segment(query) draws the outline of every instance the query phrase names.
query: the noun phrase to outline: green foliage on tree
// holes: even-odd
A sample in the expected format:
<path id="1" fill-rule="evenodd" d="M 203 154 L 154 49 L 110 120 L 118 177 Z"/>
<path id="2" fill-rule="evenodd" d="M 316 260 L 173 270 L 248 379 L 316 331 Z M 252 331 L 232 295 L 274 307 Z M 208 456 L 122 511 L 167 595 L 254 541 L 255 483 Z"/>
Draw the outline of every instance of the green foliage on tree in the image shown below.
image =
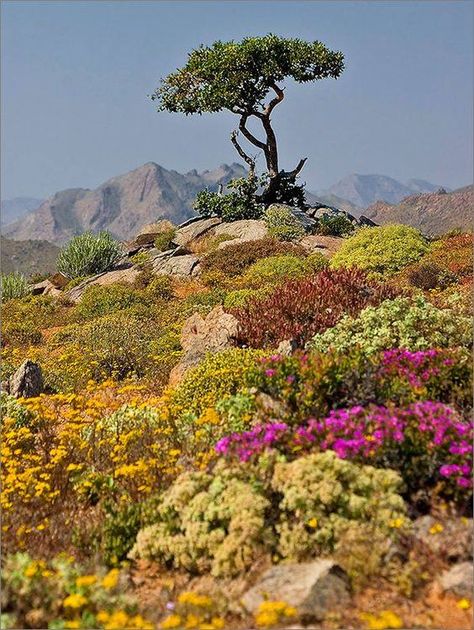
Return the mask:
<path id="1" fill-rule="evenodd" d="M 249 167 L 249 178 L 254 177 L 256 158 L 251 156 L 243 149 L 238 140 L 239 132 L 251 145 L 264 152 L 268 181 L 258 200 L 266 206 L 272 203 L 286 201 L 281 191 L 295 186 L 295 181 L 307 158 L 303 158 L 292 171 L 280 170 L 276 136 L 272 126 L 271 116 L 274 108 L 283 101 L 285 94 L 281 83 L 286 79 L 292 79 L 299 83 L 307 83 L 329 77 L 338 78 L 344 69 L 344 58 L 341 52 L 332 51 L 319 41 L 309 42 L 294 38 L 284 38 L 271 34 L 260 37 L 248 37 L 239 42 L 232 41 L 228 42 L 216 41 L 210 46 L 201 46 L 190 53 L 186 64 L 162 80 L 160 85 L 152 95 L 152 99 L 158 101 L 160 110 L 183 113 L 187 115 L 219 112 L 225 109 L 239 116 L 238 130 L 232 131 L 231 140 L 236 150 Z M 261 124 L 265 139 L 260 139 L 249 129 L 248 123 L 256 118 Z M 302 187 L 300 193 L 292 196 L 302 202 Z"/>

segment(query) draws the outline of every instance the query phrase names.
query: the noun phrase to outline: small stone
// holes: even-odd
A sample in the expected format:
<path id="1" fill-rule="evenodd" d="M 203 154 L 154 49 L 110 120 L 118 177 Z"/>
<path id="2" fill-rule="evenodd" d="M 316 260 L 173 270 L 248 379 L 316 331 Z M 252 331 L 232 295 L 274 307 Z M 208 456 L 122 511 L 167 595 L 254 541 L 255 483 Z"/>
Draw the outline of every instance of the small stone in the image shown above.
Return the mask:
<path id="1" fill-rule="evenodd" d="M 473 575 L 473 565 L 469 562 L 464 562 L 457 564 L 442 574 L 439 581 L 441 586 L 444 591 L 452 593 L 460 597 L 464 597 L 472 599 L 474 586 Z"/>
<path id="2" fill-rule="evenodd" d="M 245 593 L 242 599 L 243 606 L 251 613 L 255 613 L 259 606 L 265 599 L 277 601 L 285 601 L 296 608 L 301 619 L 307 621 L 322 621 L 328 612 L 348 605 L 350 600 L 348 578 L 344 571 L 339 566 L 329 559 L 321 559 L 308 563 L 295 563 L 278 565 L 265 572 L 257 584 Z"/>
<path id="3" fill-rule="evenodd" d="M 39 365 L 30 360 L 26 360 L 18 369 L 9 380 L 9 391 L 10 395 L 16 398 L 24 397 L 25 398 L 37 397 L 43 390 L 43 379 L 41 369 Z"/>

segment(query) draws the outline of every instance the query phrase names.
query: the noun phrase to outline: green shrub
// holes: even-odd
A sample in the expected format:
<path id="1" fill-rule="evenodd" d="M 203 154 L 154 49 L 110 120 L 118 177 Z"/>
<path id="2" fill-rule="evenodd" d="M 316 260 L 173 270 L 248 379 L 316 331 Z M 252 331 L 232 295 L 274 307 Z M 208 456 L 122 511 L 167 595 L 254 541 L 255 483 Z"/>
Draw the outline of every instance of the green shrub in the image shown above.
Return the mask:
<path id="1" fill-rule="evenodd" d="M 1 296 L 3 303 L 13 299 L 23 298 L 30 293 L 31 289 L 25 276 L 19 273 L 14 272 L 9 274 L 1 274 L 0 278 Z"/>
<path id="2" fill-rule="evenodd" d="M 16 430 L 22 427 L 26 427 L 30 424 L 32 417 L 31 413 L 12 396 L 2 391 L 0 394 L 0 423 L 7 417 L 14 419 L 15 423 L 14 426 Z"/>
<path id="3" fill-rule="evenodd" d="M 57 269 L 67 277 L 73 279 L 78 277 L 96 274 L 104 272 L 110 269 L 118 260 L 121 254 L 120 244 L 112 238 L 110 234 L 104 231 L 97 234 L 87 232 L 73 238 L 60 252 L 57 261 Z"/>
<path id="4" fill-rule="evenodd" d="M 258 260 L 267 257 L 285 254 L 292 254 L 296 256 L 306 256 L 306 251 L 300 246 L 289 243 L 281 242 L 276 239 L 270 238 L 265 238 L 247 242 L 231 244 L 224 248 L 209 253 L 203 258 L 201 263 L 204 271 L 219 271 L 228 276 L 236 276 L 241 274 L 245 269 Z"/>
<path id="5" fill-rule="evenodd" d="M 8 321 L 2 325 L 2 345 L 37 345 L 41 343 L 42 339 L 42 331 L 31 321 L 27 321 L 19 322 L 15 321 L 9 322 Z"/>
<path id="6" fill-rule="evenodd" d="M 149 265 L 150 265 L 151 259 L 150 253 L 147 251 L 139 251 L 130 258 L 130 260 L 134 266 L 140 269 L 143 269 Z"/>
<path id="7" fill-rule="evenodd" d="M 255 287 L 271 284 L 277 284 L 286 279 L 293 279 L 302 277 L 309 274 L 313 271 L 313 266 L 305 259 L 290 255 L 278 255 L 267 258 L 261 259 L 251 265 L 246 271 L 242 280 L 245 284 Z"/>
<path id="8" fill-rule="evenodd" d="M 108 566 L 119 566 L 126 559 L 127 555 L 132 548 L 141 525 L 141 504 L 133 503 L 114 504 L 110 502 L 104 506 L 105 518 L 102 525 L 101 546 L 101 556 L 104 562 Z"/>
<path id="9" fill-rule="evenodd" d="M 174 298 L 174 293 L 173 288 L 172 281 L 170 277 L 165 275 L 155 275 L 151 281 L 148 284 L 146 288 L 146 294 L 158 299 L 166 300 L 170 300 Z"/>
<path id="10" fill-rule="evenodd" d="M 176 234 L 176 228 L 171 228 L 164 231 L 157 235 L 154 242 L 155 247 L 160 251 L 166 251 L 172 248 L 173 240 Z"/>
<path id="11" fill-rule="evenodd" d="M 315 272 L 323 271 L 329 267 L 329 261 L 327 257 L 323 254 L 319 252 L 314 252 L 307 256 L 307 261 L 311 268 Z"/>
<path id="12" fill-rule="evenodd" d="M 85 290 L 80 302 L 75 306 L 74 311 L 77 317 L 81 320 L 87 320 L 130 308 L 138 304 L 145 304 L 147 300 L 144 296 L 136 291 L 128 284 L 115 283 L 110 285 L 91 285 Z"/>
<path id="13" fill-rule="evenodd" d="M 318 219 L 318 223 L 315 232 L 322 235 L 343 237 L 351 235 L 356 230 L 354 226 L 348 218 L 342 215 L 336 216 L 324 215 Z"/>
<path id="14" fill-rule="evenodd" d="M 370 271 L 386 274 L 393 274 L 411 263 L 415 262 L 428 251 L 428 245 L 419 231 L 412 227 L 401 225 L 388 225 L 379 227 L 361 229 L 354 235 L 345 241 L 340 248 L 331 259 L 332 268 L 355 266 Z"/>
<path id="15" fill-rule="evenodd" d="M 259 556 L 278 553 L 283 559 L 296 560 L 337 552 L 344 536 L 349 532 L 363 532 L 368 538 L 379 532 L 389 537 L 391 520 L 405 517 L 404 503 L 398 492 L 402 480 L 395 472 L 357 465 L 339 459 L 332 451 L 300 458 L 292 463 L 278 463 L 262 460 L 255 466 L 228 466 L 219 461 L 212 474 L 201 472 L 186 472 L 164 493 L 157 507 L 154 524 L 141 530 L 131 554 L 135 558 L 145 558 L 200 573 L 210 572 L 215 576 L 233 576 L 248 570 Z"/>
<path id="16" fill-rule="evenodd" d="M 207 190 L 200 191 L 197 195 L 193 204 L 193 209 L 197 211 L 200 215 L 205 217 L 216 216 L 221 217 L 223 221 L 228 222 L 244 219 L 259 219 L 265 207 L 257 201 L 256 194 L 259 184 L 259 180 L 254 177 L 248 177 L 231 180 L 226 187 L 231 191 L 226 194 L 220 194 Z"/>
<path id="17" fill-rule="evenodd" d="M 356 317 L 345 316 L 333 327 L 315 336 L 309 345 L 311 348 L 322 352 L 335 351 L 339 353 L 346 353 L 357 349 L 367 354 L 391 348 L 404 348 L 412 351 L 433 348 L 446 348 L 467 345 L 471 342 L 471 323 L 469 318 L 457 315 L 453 310 L 437 308 L 421 298 L 412 301 L 407 298 L 398 298 L 394 300 L 387 300 L 378 306 L 368 306 Z"/>
<path id="18" fill-rule="evenodd" d="M 305 235 L 305 231 L 301 224 L 291 212 L 288 207 L 284 206 L 272 205 L 264 213 L 263 218 L 268 229 L 269 236 L 286 241 L 292 241 L 300 239 Z"/>
<path id="19" fill-rule="evenodd" d="M 256 367 L 258 359 L 263 353 L 253 350 L 233 348 L 213 354 L 209 354 L 196 367 L 191 369 L 185 374 L 184 378 L 174 391 L 172 401 L 174 408 L 182 412 L 187 412 L 199 415 L 205 409 L 214 407 L 218 400 L 225 396 L 234 394 L 245 387 L 246 376 Z"/>
<path id="20" fill-rule="evenodd" d="M 156 327 L 153 323 L 129 314 L 119 312 L 101 317 L 91 321 L 82 326 L 78 332 L 77 341 L 85 354 L 91 357 L 95 366 L 95 371 L 96 378 L 103 378 L 107 376 L 112 376 L 120 379 L 131 375 L 142 376 L 146 373 L 150 363 L 152 354 L 151 343 L 158 335 Z"/>

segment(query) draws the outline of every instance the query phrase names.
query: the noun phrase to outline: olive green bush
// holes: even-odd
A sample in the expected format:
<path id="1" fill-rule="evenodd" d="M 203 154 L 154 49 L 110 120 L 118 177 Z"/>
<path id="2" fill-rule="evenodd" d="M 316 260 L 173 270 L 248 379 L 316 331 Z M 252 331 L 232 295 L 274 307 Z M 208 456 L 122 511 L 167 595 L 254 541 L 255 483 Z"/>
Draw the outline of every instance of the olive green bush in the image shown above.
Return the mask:
<path id="1" fill-rule="evenodd" d="M 316 230 L 315 228 L 316 233 L 323 235 L 344 237 L 350 235 L 354 232 L 355 228 L 351 221 L 343 215 L 336 216 L 332 216 L 325 214 L 318 219 Z"/>
<path id="2" fill-rule="evenodd" d="M 225 396 L 234 394 L 245 386 L 247 376 L 251 374 L 263 353 L 255 350 L 235 348 L 231 348 L 214 354 L 209 354 L 195 367 L 189 370 L 173 392 L 172 401 L 172 406 L 182 412 L 199 414 L 206 409 L 214 407 L 218 400 Z"/>
<path id="3" fill-rule="evenodd" d="M 211 474 L 204 472 L 186 472 L 163 494 L 155 512 L 155 523 L 139 531 L 131 557 L 148 559 L 201 574 L 210 571 L 213 576 L 233 576 L 246 571 L 260 555 L 277 553 L 283 559 L 295 560 L 330 553 L 337 549 L 340 540 L 351 530 L 381 532 L 389 536 L 391 520 L 405 517 L 405 505 L 398 492 L 402 479 L 393 471 L 358 465 L 339 459 L 333 452 L 304 456 L 291 463 L 282 462 L 274 464 L 262 461 L 253 469 L 249 466 L 229 466 L 220 461 Z"/>
<path id="4" fill-rule="evenodd" d="M 333 268 L 354 266 L 369 271 L 385 274 L 393 274 L 408 265 L 417 261 L 428 251 L 428 244 L 419 231 L 412 227 L 401 225 L 385 225 L 387 226 L 362 228 L 355 234 L 343 242 L 342 246 L 331 259 L 331 264 Z"/>
<path id="5" fill-rule="evenodd" d="M 280 255 L 262 259 L 254 263 L 248 268 L 243 276 L 242 281 L 245 285 L 257 288 L 263 285 L 273 284 L 277 284 L 287 279 L 291 279 L 300 278 L 312 272 L 313 268 L 310 262 L 305 259 L 290 255 Z"/>
<path id="6" fill-rule="evenodd" d="M 0 394 L 0 423 L 2 423 L 4 419 L 8 417 L 14 419 L 15 423 L 14 425 L 15 429 L 18 429 L 29 425 L 32 419 L 32 414 L 12 396 L 2 391 Z"/>
<path id="7" fill-rule="evenodd" d="M 289 208 L 285 206 L 274 205 L 267 208 L 263 216 L 263 219 L 268 229 L 269 236 L 285 241 L 294 241 L 302 238 L 305 234 L 305 230 L 293 214 Z"/>
<path id="8" fill-rule="evenodd" d="M 469 318 L 457 314 L 454 310 L 437 308 L 420 297 L 413 301 L 408 298 L 400 298 L 385 301 L 377 307 L 370 306 L 361 311 L 358 317 L 345 316 L 333 327 L 313 337 L 308 347 L 322 352 L 333 351 L 346 354 L 357 349 L 367 354 L 372 354 L 381 350 L 396 348 L 403 348 L 414 351 L 432 348 L 446 348 L 467 345 L 471 342 L 471 322 Z"/>
<path id="9" fill-rule="evenodd" d="M 14 272 L 9 274 L 1 274 L 0 279 L 1 297 L 3 303 L 13 299 L 23 298 L 31 292 L 31 289 L 25 276 L 19 273 Z"/>
<path id="10" fill-rule="evenodd" d="M 241 307 L 250 302 L 256 301 L 265 297 L 273 290 L 273 286 L 267 286 L 256 289 L 247 288 L 230 291 L 225 297 L 223 304 L 226 309 L 237 308 Z"/>
<path id="11" fill-rule="evenodd" d="M 120 244 L 108 233 L 103 231 L 96 234 L 90 232 L 86 232 L 73 238 L 60 252 L 57 259 L 57 269 L 67 277 L 73 279 L 78 277 L 101 273 L 110 269 L 118 260 L 121 254 Z"/>
<path id="12" fill-rule="evenodd" d="M 80 302 L 74 308 L 75 315 L 78 320 L 87 320 L 102 316 L 130 308 L 138 304 L 146 304 L 147 300 L 145 296 L 137 291 L 129 284 L 125 284 L 116 283 L 107 286 L 101 285 L 90 285 L 84 292 Z"/>

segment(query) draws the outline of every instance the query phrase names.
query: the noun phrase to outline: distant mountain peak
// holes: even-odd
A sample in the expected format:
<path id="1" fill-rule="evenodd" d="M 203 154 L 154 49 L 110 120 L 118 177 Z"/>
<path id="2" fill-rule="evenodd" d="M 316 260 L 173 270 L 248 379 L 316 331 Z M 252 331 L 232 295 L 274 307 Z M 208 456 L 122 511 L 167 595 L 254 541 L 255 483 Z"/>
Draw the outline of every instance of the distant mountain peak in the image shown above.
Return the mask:
<path id="1" fill-rule="evenodd" d="M 218 184 L 226 184 L 230 179 L 243 176 L 246 172 L 244 167 L 236 163 L 230 165 L 222 164 L 215 169 L 199 173 L 195 170 L 182 174 L 174 170 L 168 170 L 154 162 L 150 161 L 126 173 L 111 178 L 94 189 L 74 188 L 57 192 L 41 204 L 38 209 L 27 216 L 21 221 L 5 226 L 4 232 L 9 238 L 17 240 L 45 240 L 61 245 L 74 236 L 87 230 L 97 231 L 106 229 L 122 241 L 133 236 L 144 224 L 151 223 L 158 218 L 167 218 L 178 224 L 193 215 L 192 203 L 198 191 L 207 188 L 217 190 Z"/>
<path id="2" fill-rule="evenodd" d="M 406 197 L 416 193 L 434 192 L 441 187 L 421 179 L 414 179 L 410 180 L 405 184 L 389 176 L 380 174 L 364 174 L 352 173 L 342 179 L 328 189 L 321 191 L 320 195 L 329 196 L 333 195 L 346 200 L 359 207 L 366 208 L 371 205 L 380 200 L 389 203 L 398 203 Z"/>

